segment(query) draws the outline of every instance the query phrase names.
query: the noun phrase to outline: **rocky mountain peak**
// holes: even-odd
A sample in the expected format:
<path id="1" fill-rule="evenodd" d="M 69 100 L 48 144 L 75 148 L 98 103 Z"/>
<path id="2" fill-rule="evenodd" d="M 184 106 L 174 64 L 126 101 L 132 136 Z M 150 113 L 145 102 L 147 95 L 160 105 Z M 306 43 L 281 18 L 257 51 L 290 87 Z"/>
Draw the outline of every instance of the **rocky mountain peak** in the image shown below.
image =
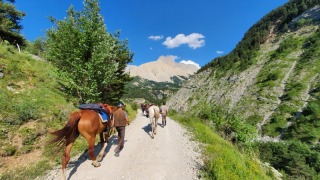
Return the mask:
<path id="1" fill-rule="evenodd" d="M 157 82 L 173 82 L 172 79 L 174 77 L 181 77 L 179 76 L 188 77 L 193 74 L 200 68 L 196 66 L 197 65 L 182 63 L 178 63 L 174 61 L 175 57 L 171 56 L 161 56 L 155 61 L 153 61 L 143 64 L 139 66 L 128 66 L 126 70 L 126 72 L 130 74 L 132 76 L 138 76 L 145 79 L 151 80 Z"/>

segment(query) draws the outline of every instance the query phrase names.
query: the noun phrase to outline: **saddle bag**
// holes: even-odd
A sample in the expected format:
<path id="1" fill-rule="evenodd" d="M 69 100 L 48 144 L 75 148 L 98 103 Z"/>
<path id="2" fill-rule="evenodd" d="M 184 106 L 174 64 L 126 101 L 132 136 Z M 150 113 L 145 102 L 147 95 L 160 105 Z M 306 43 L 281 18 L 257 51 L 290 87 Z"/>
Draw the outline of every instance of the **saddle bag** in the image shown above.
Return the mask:
<path id="1" fill-rule="evenodd" d="M 103 107 L 101 105 L 95 104 L 82 104 L 77 107 L 80 109 L 84 110 L 88 109 L 86 110 L 90 110 L 99 111 L 97 112 L 103 111 Z"/>
<path id="2" fill-rule="evenodd" d="M 111 120 L 110 119 L 109 113 L 100 105 L 98 104 L 82 104 L 78 106 L 79 109 L 84 110 L 92 110 L 98 112 L 101 117 L 103 122 Z"/>

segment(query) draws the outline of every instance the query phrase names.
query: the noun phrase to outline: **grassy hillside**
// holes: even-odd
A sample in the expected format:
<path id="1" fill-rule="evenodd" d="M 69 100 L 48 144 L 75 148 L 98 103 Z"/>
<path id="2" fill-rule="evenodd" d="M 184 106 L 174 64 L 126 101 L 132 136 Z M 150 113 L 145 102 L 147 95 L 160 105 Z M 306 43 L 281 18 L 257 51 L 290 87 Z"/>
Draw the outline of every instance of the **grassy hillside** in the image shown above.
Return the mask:
<path id="1" fill-rule="evenodd" d="M 308 16 L 298 17 L 303 13 L 311 14 L 308 8 L 313 8 L 320 4 L 320 1 L 289 1 L 286 5 L 271 12 L 254 25 L 246 34 L 243 39 L 231 53 L 225 56 L 215 59 L 206 66 L 168 101 L 169 108 L 182 111 L 189 116 L 195 116 L 202 119 L 203 123 L 226 139 L 231 141 L 239 147 L 244 147 L 254 150 L 262 161 L 269 163 L 284 175 L 284 179 L 319 179 L 320 165 L 319 142 L 320 138 L 319 123 L 320 106 L 319 108 L 320 79 L 319 72 L 320 68 L 319 45 L 320 40 L 319 19 Z"/>
<path id="2" fill-rule="evenodd" d="M 201 143 L 202 154 L 204 155 L 204 161 L 205 165 L 202 170 L 201 178 L 206 179 L 230 179 L 234 180 L 253 179 L 265 180 L 270 179 L 277 179 L 281 178 L 281 174 L 277 173 L 267 164 L 262 164 L 256 154 L 249 150 L 244 150 L 244 148 L 240 148 L 227 141 L 220 136 L 212 130 L 212 126 L 199 118 L 192 116 L 182 116 L 173 111 L 170 112 L 170 117 L 176 120 L 188 128 L 189 132 L 193 133 L 196 141 Z"/>
<path id="3" fill-rule="evenodd" d="M 48 132 L 61 128 L 66 122 L 68 117 L 71 112 L 77 110 L 75 102 L 77 101 L 65 95 L 58 83 L 55 74 L 56 68 L 47 62 L 34 57 L 26 52 L 19 53 L 15 47 L 0 42 L 0 71 L 4 75 L 0 80 L 0 107 L 1 111 L 0 116 L 0 179 L 33 179 L 53 167 L 60 164 L 61 156 L 58 155 L 54 160 L 53 158 L 52 147 L 44 145 L 48 139 Z M 72 151 L 72 157 L 85 151 L 87 147 L 86 141 L 81 137 L 78 138 Z M 133 120 L 135 116 L 137 107 L 133 107 L 128 104 L 126 109 L 129 113 L 129 119 Z"/>
<path id="4" fill-rule="evenodd" d="M 0 179 L 33 179 L 45 173 L 47 170 L 60 165 L 60 155 L 53 159 L 52 147 L 44 145 L 48 138 L 47 132 L 61 128 L 65 123 L 70 112 L 77 110 L 71 99 L 64 95 L 55 77 L 55 68 L 49 62 L 34 59 L 29 53 L 19 53 L 14 47 L 3 44 L 0 45 L 0 56 L 1 71 L 5 75 L 0 80 L 1 91 L 0 96 L 1 104 L 0 126 L 1 162 Z M 269 169 L 258 163 L 253 157 L 245 155 L 243 152 L 218 136 L 205 126 L 200 124 L 200 120 L 195 121 L 191 118 L 185 119 L 176 116 L 176 118 L 186 125 L 190 125 L 197 140 L 207 145 L 204 152 L 206 157 L 205 161 L 211 165 L 204 168 L 202 177 L 208 179 L 214 174 L 221 178 L 226 177 L 242 179 L 247 176 L 256 179 L 269 179 L 273 176 Z M 81 136 L 76 142 L 72 151 L 72 156 L 82 153 L 86 150 L 87 144 Z M 137 107 L 128 105 L 126 110 L 129 112 L 130 120 L 134 119 Z M 238 171 L 232 171 L 235 164 Z M 168 89 L 169 84 L 164 84 L 163 86 Z M 178 87 L 169 87 L 169 88 L 174 89 Z M 211 141 L 216 143 L 210 145 Z"/>
<path id="5" fill-rule="evenodd" d="M 181 80 L 180 78 L 174 77 L 173 78 L 173 83 L 165 82 L 158 82 L 152 81 L 138 77 L 134 77 L 133 80 L 128 83 L 125 88 L 125 92 L 126 92 L 123 97 L 123 99 L 132 100 L 136 98 L 140 98 L 145 99 L 146 102 L 160 104 L 175 93 L 181 86 L 184 81 L 187 80 L 188 79 L 184 77 L 180 77 L 185 80 Z"/>
<path id="6" fill-rule="evenodd" d="M 46 135 L 51 130 L 60 127 L 65 122 L 69 112 L 75 108 L 71 102 L 64 95 L 60 90 L 59 86 L 54 77 L 55 68 L 45 61 L 36 60 L 26 53 L 19 53 L 15 47 L 0 43 L 0 67 L 4 75 L 0 80 L 0 107 L 1 111 L 0 120 L 0 156 L 6 158 L 1 161 L 1 169 L 0 173 L 2 174 L 7 170 L 12 170 L 12 167 L 20 167 L 20 164 L 7 164 L 13 159 L 20 156 L 25 157 L 29 155 L 33 155 L 42 151 Z M 36 156 L 35 161 L 31 158 L 29 163 L 39 163 L 36 161 L 43 158 Z M 28 163 L 23 160 L 23 162 Z"/>

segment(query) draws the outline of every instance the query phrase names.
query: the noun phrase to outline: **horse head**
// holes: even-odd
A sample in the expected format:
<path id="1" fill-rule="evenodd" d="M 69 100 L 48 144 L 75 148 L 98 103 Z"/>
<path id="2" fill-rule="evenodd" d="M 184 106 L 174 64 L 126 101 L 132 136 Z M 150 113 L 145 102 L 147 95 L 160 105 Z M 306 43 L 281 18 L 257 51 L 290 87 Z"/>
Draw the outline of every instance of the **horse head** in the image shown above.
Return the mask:
<path id="1" fill-rule="evenodd" d="M 112 106 L 108 104 L 100 103 L 98 104 L 101 105 L 106 111 L 110 113 L 111 116 L 118 108 L 116 107 L 118 106 Z"/>

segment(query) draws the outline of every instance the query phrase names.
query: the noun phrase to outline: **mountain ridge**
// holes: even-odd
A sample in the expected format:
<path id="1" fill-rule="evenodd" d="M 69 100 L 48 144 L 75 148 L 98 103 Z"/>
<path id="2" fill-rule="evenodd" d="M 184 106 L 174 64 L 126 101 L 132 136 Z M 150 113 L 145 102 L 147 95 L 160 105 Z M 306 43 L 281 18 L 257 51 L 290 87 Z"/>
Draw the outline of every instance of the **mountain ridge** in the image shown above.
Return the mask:
<path id="1" fill-rule="evenodd" d="M 195 65 L 192 64 L 178 63 L 174 61 L 175 57 L 173 56 L 161 56 L 155 61 L 153 61 L 145 63 L 139 66 L 133 66 L 131 65 L 127 66 L 126 71 L 131 76 L 138 76 L 144 79 L 145 79 L 157 82 L 169 82 L 173 83 L 174 82 L 173 77 L 183 77 L 188 78 L 192 75 L 196 73 L 199 68 Z"/>
<path id="2" fill-rule="evenodd" d="M 309 158 L 319 157 L 318 149 L 320 145 L 319 117 L 320 111 L 320 51 L 319 47 L 320 41 L 320 22 L 317 13 L 311 12 L 319 12 L 320 7 L 309 4 L 309 9 L 297 13 L 296 8 L 299 1 L 291 1 L 277 10 L 272 11 L 253 26 L 230 54 L 215 59 L 202 68 L 173 95 L 167 100 L 167 105 L 171 110 L 190 116 L 201 118 L 209 127 L 216 130 L 226 139 L 238 144 L 249 142 L 259 146 L 259 155 L 262 161 L 270 163 L 274 167 L 284 173 L 286 178 L 318 179 L 319 169 L 315 169 L 314 161 L 305 161 Z M 288 17 L 283 15 L 282 12 L 290 12 Z M 273 15 L 284 16 L 280 19 Z M 319 4 L 319 0 L 311 2 Z M 263 36 L 257 36 L 261 31 Z"/>

